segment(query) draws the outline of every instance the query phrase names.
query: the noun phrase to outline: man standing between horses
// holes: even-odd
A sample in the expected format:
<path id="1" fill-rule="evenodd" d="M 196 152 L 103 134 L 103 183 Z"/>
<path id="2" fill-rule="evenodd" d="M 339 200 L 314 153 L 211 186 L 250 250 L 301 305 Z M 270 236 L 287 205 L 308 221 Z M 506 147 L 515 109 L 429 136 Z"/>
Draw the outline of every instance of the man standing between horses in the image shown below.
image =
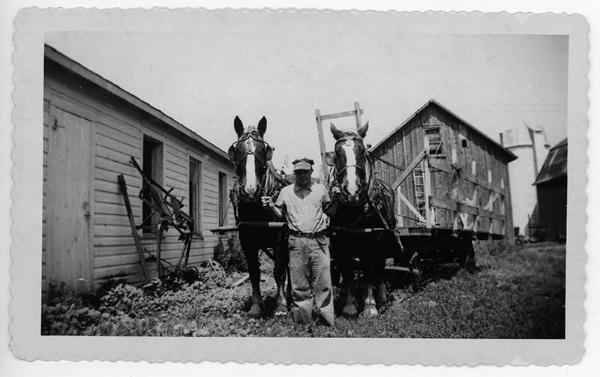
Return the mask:
<path id="1" fill-rule="evenodd" d="M 313 160 L 306 158 L 293 161 L 295 179 L 295 183 L 287 186 L 282 189 L 275 203 L 268 196 L 262 197 L 263 205 L 269 208 L 276 216 L 287 220 L 289 229 L 289 262 L 293 296 L 292 317 L 296 323 L 312 323 L 313 295 L 321 320 L 333 327 L 334 320 L 333 294 L 330 269 L 329 240 L 325 233 L 329 222 L 329 217 L 335 212 L 335 202 L 332 202 L 325 186 L 311 181 Z"/>

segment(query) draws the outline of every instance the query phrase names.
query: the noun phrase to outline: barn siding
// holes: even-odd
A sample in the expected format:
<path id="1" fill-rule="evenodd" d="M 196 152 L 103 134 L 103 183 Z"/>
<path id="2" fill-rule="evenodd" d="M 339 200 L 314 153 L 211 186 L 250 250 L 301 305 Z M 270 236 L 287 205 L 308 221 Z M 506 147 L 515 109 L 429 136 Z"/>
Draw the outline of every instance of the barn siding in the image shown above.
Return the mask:
<path id="1" fill-rule="evenodd" d="M 44 181 L 45 185 L 48 154 L 47 131 L 52 122 L 50 108 L 55 107 L 92 121 L 94 134 L 93 182 L 91 223 L 92 233 L 94 282 L 96 287 L 108 278 L 124 278 L 131 282 L 137 282 L 141 280 L 137 254 L 131 233 L 126 211 L 117 181 L 117 175 L 124 174 L 136 223 L 141 223 L 142 210 L 141 201 L 137 196 L 142 184 L 140 175 L 128 162 L 132 155 L 142 164 L 142 153 L 143 135 L 149 135 L 163 143 L 163 182 L 165 187 L 173 189 L 173 195 L 183 198 L 185 204 L 189 203 L 188 193 L 189 157 L 193 157 L 202 163 L 202 186 L 201 190 L 202 230 L 192 243 L 190 258 L 190 263 L 198 263 L 212 257 L 219 238 L 208 230 L 218 226 L 218 171 L 227 173 L 228 189 L 233 185 L 233 169 L 223 162 L 211 156 L 211 152 L 201 149 L 171 132 L 168 127 L 157 121 L 153 121 L 144 113 L 121 100 L 107 96 L 101 91 L 90 87 L 87 83 L 52 67 L 47 67 L 44 86 Z M 183 245 L 178 239 L 179 233 L 171 228 L 164 236 L 162 243 L 163 257 L 172 264 L 178 261 Z M 47 286 L 45 267 L 48 252 L 46 246 L 46 209 L 44 205 L 43 213 L 42 259 L 44 288 Z M 143 234 L 142 245 L 150 254 L 156 251 L 156 239 L 154 235 Z M 233 217 L 233 210 L 228 208 L 229 222 Z"/>
<path id="2" fill-rule="evenodd" d="M 505 231 L 512 228 L 509 188 L 507 172 L 508 157 L 487 139 L 443 109 L 435 105 L 425 107 L 373 151 L 380 156 L 403 167 L 407 166 L 425 147 L 423 126 L 439 125 L 443 145 L 442 148 L 443 156 L 430 158 L 430 164 L 438 164 L 430 168 L 432 222 L 443 229 L 452 229 L 458 224 L 460 229 L 477 231 L 483 235 L 490 233 L 496 236 L 503 235 L 511 242 L 513 238 L 511 232 Z M 414 182 L 412 173 L 400 187 L 401 191 L 414 205 L 415 201 Z M 403 216 L 402 227 L 423 226 L 410 218 L 414 216 L 404 204 L 399 204 L 399 214 Z M 391 168 L 379 163 L 376 168 L 381 172 L 380 177 L 391 183 L 395 180 L 398 172 L 391 172 Z M 462 139 L 467 139 L 467 148 L 462 148 Z M 472 161 L 476 161 L 475 172 L 472 172 Z M 460 169 L 460 175 L 455 174 L 454 168 Z M 403 160 L 394 159 L 397 155 L 402 155 Z M 461 228 L 459 218 L 466 222 Z M 491 173 L 491 183 L 487 175 Z"/>

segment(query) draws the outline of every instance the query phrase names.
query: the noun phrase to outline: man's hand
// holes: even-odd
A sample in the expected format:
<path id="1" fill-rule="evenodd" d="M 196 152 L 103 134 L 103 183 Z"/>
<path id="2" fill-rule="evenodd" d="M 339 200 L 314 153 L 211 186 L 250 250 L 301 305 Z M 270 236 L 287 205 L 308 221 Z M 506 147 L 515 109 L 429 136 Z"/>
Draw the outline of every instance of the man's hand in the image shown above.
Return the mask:
<path id="1" fill-rule="evenodd" d="M 331 190 L 333 195 L 336 196 L 340 195 L 341 193 L 341 188 L 340 190 L 339 186 L 333 186 Z"/>
<path id="2" fill-rule="evenodd" d="M 262 196 L 261 199 L 263 207 L 271 208 L 274 206 L 272 198 L 269 196 Z"/>

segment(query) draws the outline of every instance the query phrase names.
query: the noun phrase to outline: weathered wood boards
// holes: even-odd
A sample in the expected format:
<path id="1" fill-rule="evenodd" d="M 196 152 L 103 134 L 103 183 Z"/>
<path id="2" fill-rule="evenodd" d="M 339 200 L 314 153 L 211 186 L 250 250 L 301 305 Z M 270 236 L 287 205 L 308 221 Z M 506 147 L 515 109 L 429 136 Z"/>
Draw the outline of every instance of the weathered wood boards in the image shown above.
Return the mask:
<path id="1" fill-rule="evenodd" d="M 471 232 L 479 237 L 506 237 L 509 241 L 513 240 L 508 173 L 508 163 L 516 158 L 513 154 L 432 99 L 390 134 L 370 150 L 374 155 L 404 168 L 402 172 L 376 160 L 375 167 L 379 177 L 387 181 L 396 189 L 400 204 L 397 213 L 399 226 L 406 229 L 422 227 L 446 230 Z M 422 178 L 424 189 L 424 211 L 419 210 L 417 189 Z M 418 234 L 408 231 L 404 234 Z"/>

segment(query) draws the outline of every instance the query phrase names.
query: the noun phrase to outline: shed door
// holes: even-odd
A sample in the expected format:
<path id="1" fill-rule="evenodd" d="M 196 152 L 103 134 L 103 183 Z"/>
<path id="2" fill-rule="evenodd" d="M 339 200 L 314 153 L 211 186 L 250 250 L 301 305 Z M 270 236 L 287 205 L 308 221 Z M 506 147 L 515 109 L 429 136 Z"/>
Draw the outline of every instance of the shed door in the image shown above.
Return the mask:
<path id="1" fill-rule="evenodd" d="M 51 125 L 48 131 L 47 206 L 48 216 L 47 220 L 48 278 L 58 284 L 65 283 L 67 288 L 82 292 L 88 291 L 93 286 L 93 257 L 90 242 L 90 213 L 92 174 L 92 123 L 87 120 L 53 107 L 51 107 Z"/>

